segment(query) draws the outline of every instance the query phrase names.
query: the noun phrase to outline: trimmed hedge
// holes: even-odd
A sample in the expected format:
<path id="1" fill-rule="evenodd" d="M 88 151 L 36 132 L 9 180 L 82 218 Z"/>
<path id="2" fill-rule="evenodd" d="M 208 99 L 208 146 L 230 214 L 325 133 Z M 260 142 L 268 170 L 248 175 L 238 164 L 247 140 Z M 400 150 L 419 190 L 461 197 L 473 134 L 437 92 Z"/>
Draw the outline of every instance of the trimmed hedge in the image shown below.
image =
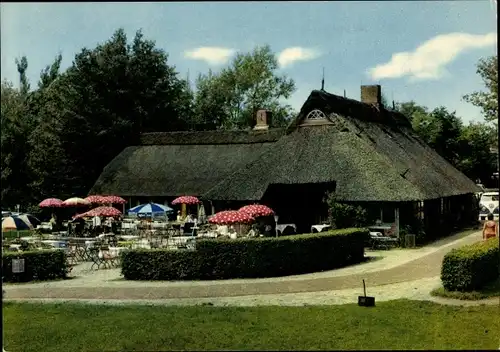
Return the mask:
<path id="1" fill-rule="evenodd" d="M 361 262 L 364 258 L 364 242 L 368 236 L 368 229 L 342 229 L 323 233 L 287 236 L 275 238 L 215 239 L 198 240 L 194 251 L 157 249 L 149 250 L 133 250 L 122 253 L 122 273 L 127 280 L 203 280 L 270 277 L 307 273 L 328 270 L 354 263 Z"/>
<path id="2" fill-rule="evenodd" d="M 441 274 L 441 278 L 444 288 L 449 291 L 471 291 L 476 290 L 491 282 L 497 278 L 499 274 L 499 247 L 497 238 L 493 238 L 486 241 L 482 241 L 474 244 L 455 249 L 446 254 L 443 260 Z"/>
<path id="3" fill-rule="evenodd" d="M 2 272 L 4 282 L 26 282 L 35 280 L 39 281 L 66 278 L 68 269 L 65 252 L 60 250 L 45 250 L 43 251 L 11 252 L 4 252 L 2 255 Z M 12 273 L 12 259 L 25 259 L 25 271 L 22 273 Z"/>

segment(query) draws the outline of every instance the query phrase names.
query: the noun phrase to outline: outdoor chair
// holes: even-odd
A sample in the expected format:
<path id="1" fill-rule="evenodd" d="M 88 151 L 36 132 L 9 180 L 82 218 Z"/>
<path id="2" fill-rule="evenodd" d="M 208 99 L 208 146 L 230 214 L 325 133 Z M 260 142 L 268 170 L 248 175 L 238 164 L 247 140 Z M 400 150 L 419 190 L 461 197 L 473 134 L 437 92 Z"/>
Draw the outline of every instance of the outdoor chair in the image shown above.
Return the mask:
<path id="1" fill-rule="evenodd" d="M 97 271 L 104 262 L 103 257 L 102 259 L 99 255 L 99 247 L 95 246 L 88 248 L 88 250 L 89 258 L 92 263 L 91 268 L 89 269 L 93 270 L 94 266 L 97 266 Z"/>
<path id="2" fill-rule="evenodd" d="M 74 265 L 78 264 L 80 258 L 79 256 L 77 244 L 73 242 L 69 242 L 68 245 L 67 258 L 69 266 L 70 265 Z"/>
<path id="3" fill-rule="evenodd" d="M 105 268 L 109 268 L 117 266 L 119 263 L 119 256 L 114 254 L 110 252 L 110 250 L 109 246 L 102 246 L 100 247 L 100 251 L 102 254 L 102 263 Z"/>
<path id="4" fill-rule="evenodd" d="M 184 226 L 183 231 L 183 235 L 196 236 L 196 229 L 193 229 L 194 225 L 194 223 L 185 223 Z"/>
<path id="5" fill-rule="evenodd" d="M 395 238 L 384 236 L 378 232 L 370 232 L 371 248 L 374 249 L 389 249 L 394 246 L 399 241 Z"/>

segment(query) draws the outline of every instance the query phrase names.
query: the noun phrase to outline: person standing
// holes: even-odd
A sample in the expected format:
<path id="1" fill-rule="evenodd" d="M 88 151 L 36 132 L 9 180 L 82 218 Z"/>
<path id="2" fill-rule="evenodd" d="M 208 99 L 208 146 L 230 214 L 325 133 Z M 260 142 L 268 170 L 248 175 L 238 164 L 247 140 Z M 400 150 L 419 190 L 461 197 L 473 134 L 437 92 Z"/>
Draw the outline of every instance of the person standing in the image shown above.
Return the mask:
<path id="1" fill-rule="evenodd" d="M 494 215 L 490 213 L 487 218 L 487 220 L 484 224 L 483 229 L 483 240 L 487 240 L 487 239 L 496 237 L 498 233 L 498 225 L 494 220 Z"/>

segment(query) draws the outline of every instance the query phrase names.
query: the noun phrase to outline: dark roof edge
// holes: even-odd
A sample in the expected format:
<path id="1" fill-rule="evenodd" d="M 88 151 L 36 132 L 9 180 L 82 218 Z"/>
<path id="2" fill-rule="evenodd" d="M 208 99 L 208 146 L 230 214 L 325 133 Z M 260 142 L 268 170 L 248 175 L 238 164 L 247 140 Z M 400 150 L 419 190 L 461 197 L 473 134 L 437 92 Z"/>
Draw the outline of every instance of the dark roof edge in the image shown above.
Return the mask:
<path id="1" fill-rule="evenodd" d="M 371 122 L 384 124 L 386 125 L 411 127 L 411 123 L 405 115 L 396 111 L 388 110 L 382 106 L 378 107 L 374 105 L 365 103 L 352 99 L 340 96 L 320 90 L 313 90 L 301 108 L 300 112 L 295 119 L 291 121 L 286 130 L 287 134 L 297 128 L 300 123 L 311 110 L 315 109 L 319 109 L 328 115 L 335 113 L 343 116 Z"/>
<path id="2" fill-rule="evenodd" d="M 272 128 L 272 129 L 261 131 L 248 130 L 225 131 L 217 130 L 211 131 L 167 132 L 153 132 L 140 134 L 140 145 L 146 146 L 149 145 L 207 145 L 230 144 L 244 144 L 267 143 L 276 142 L 286 131 L 282 128 Z"/>

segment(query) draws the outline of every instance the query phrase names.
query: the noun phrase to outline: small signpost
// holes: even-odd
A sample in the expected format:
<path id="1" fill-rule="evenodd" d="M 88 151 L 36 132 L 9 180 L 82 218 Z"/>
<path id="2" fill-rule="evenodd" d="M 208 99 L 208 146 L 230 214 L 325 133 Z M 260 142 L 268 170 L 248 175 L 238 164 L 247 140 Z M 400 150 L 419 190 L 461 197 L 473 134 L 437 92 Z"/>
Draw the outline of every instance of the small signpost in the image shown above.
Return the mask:
<path id="1" fill-rule="evenodd" d="M 360 306 L 371 307 L 375 306 L 375 297 L 372 297 L 366 296 L 366 290 L 365 281 L 363 278 L 363 282 L 364 296 L 358 296 L 358 305 Z"/>
<path id="2" fill-rule="evenodd" d="M 12 259 L 12 273 L 23 273 L 25 270 L 25 259 Z"/>

